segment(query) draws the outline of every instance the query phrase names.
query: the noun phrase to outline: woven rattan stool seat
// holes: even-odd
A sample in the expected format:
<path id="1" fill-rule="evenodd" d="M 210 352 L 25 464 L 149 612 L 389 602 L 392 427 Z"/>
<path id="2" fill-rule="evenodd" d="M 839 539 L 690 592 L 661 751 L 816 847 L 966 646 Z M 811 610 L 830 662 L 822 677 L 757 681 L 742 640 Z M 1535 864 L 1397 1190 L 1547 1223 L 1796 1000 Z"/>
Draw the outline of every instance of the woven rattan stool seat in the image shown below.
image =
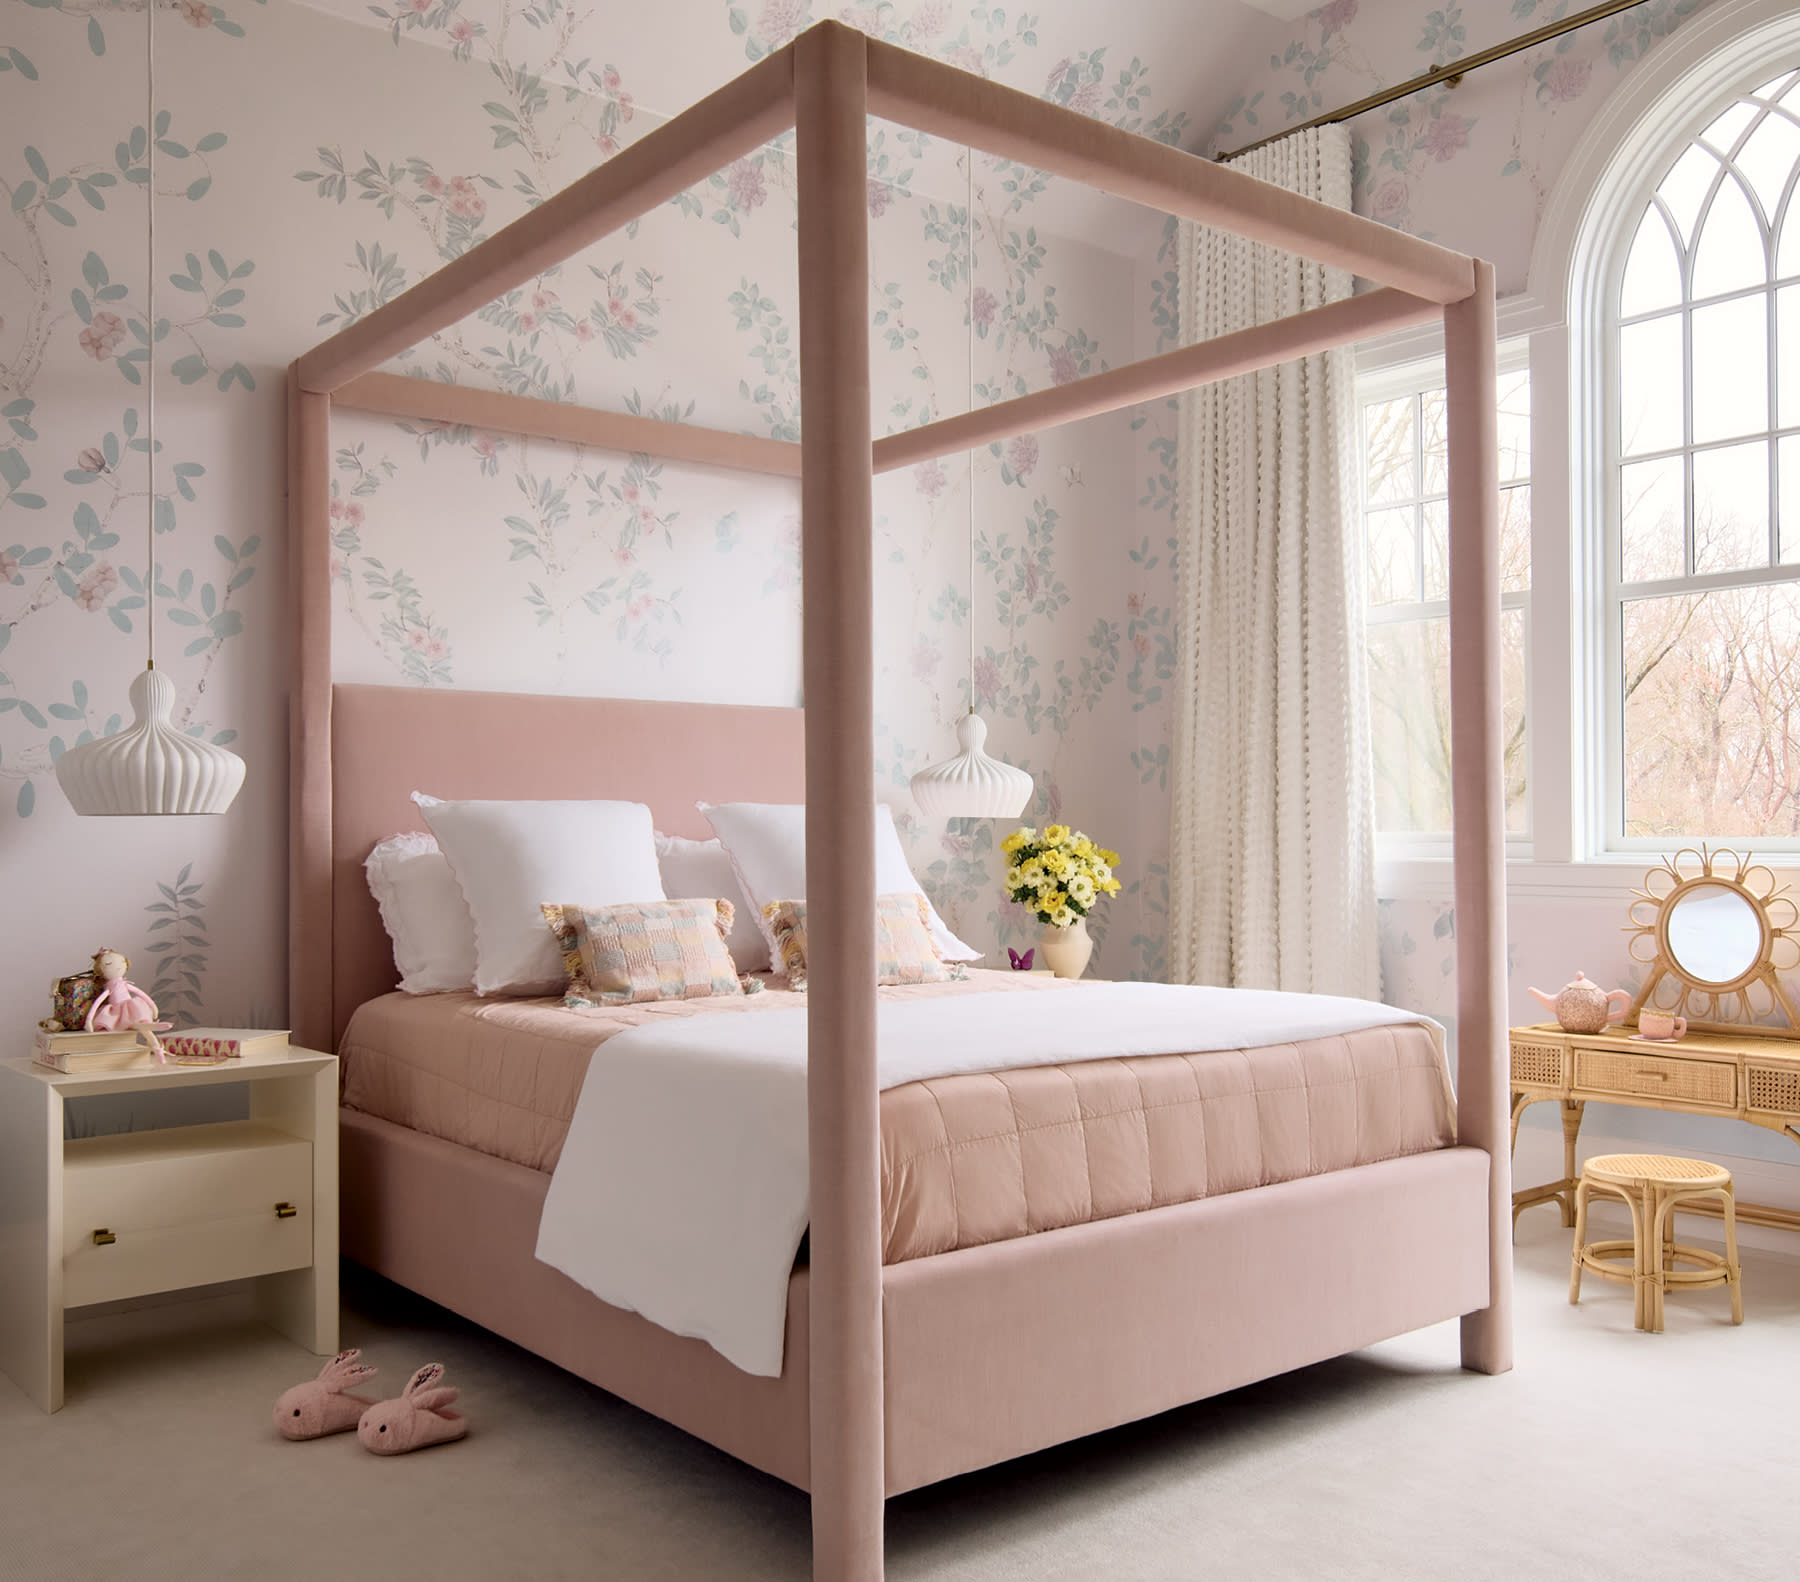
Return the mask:
<path id="1" fill-rule="evenodd" d="M 1696 1190 L 1730 1186 L 1732 1178 L 1728 1170 L 1705 1161 L 1680 1157 L 1643 1154 L 1614 1154 L 1592 1157 L 1582 1165 L 1582 1174 L 1600 1182 L 1619 1185 L 1646 1182 Z"/>
<path id="2" fill-rule="evenodd" d="M 1578 1303 L 1583 1271 L 1635 1287 L 1635 1327 L 1659 1333 L 1664 1327 L 1664 1296 L 1670 1286 L 1692 1289 L 1729 1286 L 1734 1324 L 1743 1322 L 1741 1278 L 1736 1239 L 1734 1195 L 1730 1171 L 1709 1162 L 1675 1156 L 1617 1154 L 1593 1157 L 1583 1164 L 1576 1192 L 1576 1222 L 1571 1264 L 1570 1302 Z M 1715 1198 L 1720 1202 L 1726 1242 L 1725 1256 L 1674 1242 L 1674 1213 L 1683 1204 Z M 1588 1200 L 1595 1190 L 1624 1200 L 1632 1213 L 1633 1235 L 1630 1240 L 1587 1241 Z"/>

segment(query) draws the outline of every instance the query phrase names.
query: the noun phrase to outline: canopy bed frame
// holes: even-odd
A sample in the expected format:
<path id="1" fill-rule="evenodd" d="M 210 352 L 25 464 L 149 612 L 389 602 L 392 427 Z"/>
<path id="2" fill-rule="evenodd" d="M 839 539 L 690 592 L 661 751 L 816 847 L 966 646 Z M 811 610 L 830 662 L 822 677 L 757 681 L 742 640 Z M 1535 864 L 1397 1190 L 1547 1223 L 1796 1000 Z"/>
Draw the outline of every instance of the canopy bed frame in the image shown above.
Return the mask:
<path id="1" fill-rule="evenodd" d="M 785 1379 L 748 1381 L 716 1356 L 658 1387 L 632 1385 L 645 1349 L 674 1340 L 636 1316 L 604 1308 L 620 1356 L 571 1367 L 811 1491 L 815 1576 L 861 1582 L 882 1576 L 884 1495 L 1459 1314 L 1464 1367 L 1493 1374 L 1511 1367 L 1511 1316 L 1494 289 L 1490 266 L 825 21 L 405 293 L 301 356 L 289 369 L 290 535 L 294 565 L 296 690 L 292 712 L 291 1019 L 299 1042 L 330 1049 L 351 1006 L 384 985 L 351 981 L 372 950 L 358 865 L 376 831 L 344 825 L 333 802 L 369 806 L 356 777 L 383 751 L 423 775 L 434 722 L 459 735 L 472 711 L 493 724 L 494 705 L 406 693 L 418 716 L 402 750 L 390 741 L 403 712 L 331 685 L 330 420 L 333 405 L 484 427 L 801 479 L 808 904 L 813 915 L 809 1044 L 835 1056 L 809 1064 L 810 1267 L 796 1273 Z M 872 475 L 927 458 L 1124 406 L 1441 316 L 1448 386 L 1453 803 L 1458 985 L 1457 1148 L 883 1268 L 879 1232 L 875 963 Z M 871 435 L 865 139 L 875 115 L 1365 276 L 1377 289 L 1327 307 L 880 439 Z M 379 365 L 790 129 L 797 131 L 802 440 L 796 445 L 381 374 Z M 620 794 L 601 765 L 585 794 Z M 428 1160 L 411 1179 L 417 1196 L 434 1192 Z M 564 711 L 600 700 L 535 700 Z"/>

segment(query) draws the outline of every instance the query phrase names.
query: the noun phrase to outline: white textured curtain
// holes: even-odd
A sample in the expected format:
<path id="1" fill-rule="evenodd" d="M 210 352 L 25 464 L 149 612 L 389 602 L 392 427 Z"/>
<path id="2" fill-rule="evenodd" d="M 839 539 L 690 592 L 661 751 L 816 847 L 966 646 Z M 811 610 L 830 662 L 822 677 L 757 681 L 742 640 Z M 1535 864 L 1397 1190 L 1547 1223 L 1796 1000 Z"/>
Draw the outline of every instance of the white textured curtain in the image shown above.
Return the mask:
<path id="1" fill-rule="evenodd" d="M 1175 702 L 1170 964 L 1175 981 L 1377 997 L 1379 985 L 1373 863 L 1373 806 L 1358 539 L 1353 352 L 1340 349 L 1192 391 L 1184 398 L 1179 436 L 1180 654 Z M 1351 276 L 1206 228 L 1183 224 L 1180 245 L 1182 339 L 1191 344 L 1348 297 Z M 1341 208 L 1350 206 L 1349 138 L 1342 127 L 1296 133 L 1233 162 L 1254 176 Z"/>

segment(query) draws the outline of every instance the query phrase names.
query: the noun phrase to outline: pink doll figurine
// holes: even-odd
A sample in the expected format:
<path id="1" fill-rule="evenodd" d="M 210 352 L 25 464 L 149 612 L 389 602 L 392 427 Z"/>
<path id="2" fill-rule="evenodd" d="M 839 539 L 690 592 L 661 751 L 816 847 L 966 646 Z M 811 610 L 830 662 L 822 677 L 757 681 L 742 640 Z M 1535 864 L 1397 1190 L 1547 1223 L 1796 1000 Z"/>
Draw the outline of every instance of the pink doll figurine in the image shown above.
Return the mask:
<path id="1" fill-rule="evenodd" d="M 355 1428 L 363 1413 L 375 1405 L 368 1398 L 350 1393 L 348 1386 L 374 1376 L 378 1369 L 360 1362 L 359 1349 L 346 1349 L 324 1365 L 316 1379 L 291 1388 L 278 1399 L 272 1412 L 275 1425 L 285 1438 L 296 1441 L 317 1438 Z"/>
<path id="2" fill-rule="evenodd" d="M 133 1029 L 144 1039 L 160 1063 L 166 1060 L 164 1049 L 156 1033 L 170 1028 L 173 1024 L 157 1021 L 158 1011 L 153 1000 L 124 977 L 130 963 L 123 954 L 113 949 L 102 949 L 93 956 L 93 974 L 100 986 L 98 997 L 87 1012 L 84 1025 L 87 1031 L 112 1031 L 124 1028 Z"/>
<path id="3" fill-rule="evenodd" d="M 438 1385 L 445 1372 L 443 1364 L 433 1363 L 421 1367 L 408 1382 L 400 1398 L 377 1403 L 363 1414 L 358 1425 L 358 1439 L 365 1449 L 379 1455 L 394 1455 L 464 1437 L 467 1430 L 466 1418 L 448 1408 L 458 1395 L 458 1389 Z"/>

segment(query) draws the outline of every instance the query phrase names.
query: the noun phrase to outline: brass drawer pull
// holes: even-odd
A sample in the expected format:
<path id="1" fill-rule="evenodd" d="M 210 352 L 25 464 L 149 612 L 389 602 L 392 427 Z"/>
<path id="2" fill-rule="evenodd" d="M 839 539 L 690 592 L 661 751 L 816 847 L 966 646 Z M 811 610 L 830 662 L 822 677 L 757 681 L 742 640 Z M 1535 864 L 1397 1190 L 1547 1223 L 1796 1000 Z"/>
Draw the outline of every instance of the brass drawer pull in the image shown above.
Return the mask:
<path id="1" fill-rule="evenodd" d="M 280 1202 L 275 1205 L 274 1210 L 277 1218 L 284 1219 L 295 1217 L 297 1213 L 295 1206 L 288 1202 Z"/>
<path id="2" fill-rule="evenodd" d="M 92 1233 L 92 1241 L 95 1246 L 108 1245 L 115 1243 L 117 1238 L 109 1229 L 97 1228 Z"/>

